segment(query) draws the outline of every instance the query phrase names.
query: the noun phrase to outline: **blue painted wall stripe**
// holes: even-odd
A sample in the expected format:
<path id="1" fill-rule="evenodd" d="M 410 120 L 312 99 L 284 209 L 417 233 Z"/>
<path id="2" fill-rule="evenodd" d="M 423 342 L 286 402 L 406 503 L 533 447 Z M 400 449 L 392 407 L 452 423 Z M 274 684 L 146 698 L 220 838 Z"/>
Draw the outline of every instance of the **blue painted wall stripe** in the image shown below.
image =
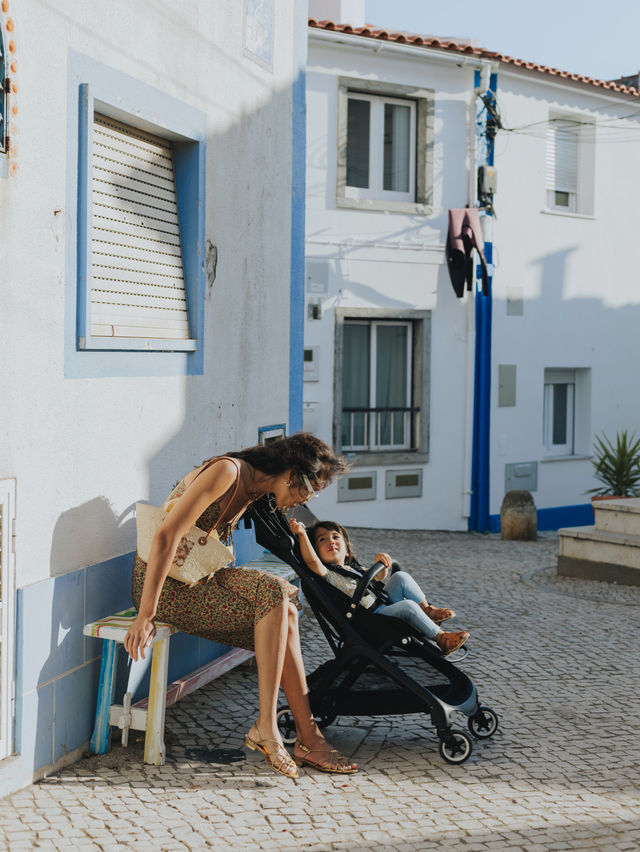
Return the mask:
<path id="1" fill-rule="evenodd" d="M 289 434 L 293 434 L 302 428 L 303 391 L 305 262 L 304 246 L 305 236 L 306 124 L 306 83 L 304 70 L 301 70 L 293 84 L 292 159 L 291 245 L 290 316 L 290 362 L 289 385 Z"/>
<path id="2" fill-rule="evenodd" d="M 564 527 L 594 525 L 594 516 L 591 503 L 537 509 L 537 527 L 539 531 L 552 531 Z M 500 533 L 500 514 L 490 515 L 490 533 Z"/>

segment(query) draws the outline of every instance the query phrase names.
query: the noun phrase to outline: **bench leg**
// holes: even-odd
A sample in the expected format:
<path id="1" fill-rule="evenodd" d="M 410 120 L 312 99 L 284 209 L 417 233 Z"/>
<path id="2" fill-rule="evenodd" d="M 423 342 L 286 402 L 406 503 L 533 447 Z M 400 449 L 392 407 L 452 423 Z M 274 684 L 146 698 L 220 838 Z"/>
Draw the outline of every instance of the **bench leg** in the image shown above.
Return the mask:
<path id="1" fill-rule="evenodd" d="M 170 638 L 154 642 L 153 649 L 146 727 L 144 754 L 144 763 L 154 765 L 163 765 L 165 761 L 164 731 L 165 719 L 169 648 Z"/>
<path id="2" fill-rule="evenodd" d="M 113 698 L 117 660 L 118 643 L 113 640 L 103 640 L 102 658 L 95 719 L 94 729 L 90 743 L 90 752 L 97 754 L 106 754 L 110 748 L 110 734 L 109 713 Z"/>

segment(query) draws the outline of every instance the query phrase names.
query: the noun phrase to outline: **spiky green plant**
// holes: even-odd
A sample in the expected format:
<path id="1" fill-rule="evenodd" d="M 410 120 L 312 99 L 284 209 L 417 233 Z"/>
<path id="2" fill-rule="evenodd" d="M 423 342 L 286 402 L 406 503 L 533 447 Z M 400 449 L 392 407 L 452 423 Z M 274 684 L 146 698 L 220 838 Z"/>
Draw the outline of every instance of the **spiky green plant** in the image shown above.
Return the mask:
<path id="1" fill-rule="evenodd" d="M 592 489 L 588 493 L 600 495 L 631 496 L 640 496 L 640 438 L 636 439 L 633 433 L 630 437 L 626 429 L 616 433 L 615 446 L 604 433 L 596 437 L 594 443 L 594 456 L 592 460 L 595 470 L 595 477 L 603 486 Z"/>

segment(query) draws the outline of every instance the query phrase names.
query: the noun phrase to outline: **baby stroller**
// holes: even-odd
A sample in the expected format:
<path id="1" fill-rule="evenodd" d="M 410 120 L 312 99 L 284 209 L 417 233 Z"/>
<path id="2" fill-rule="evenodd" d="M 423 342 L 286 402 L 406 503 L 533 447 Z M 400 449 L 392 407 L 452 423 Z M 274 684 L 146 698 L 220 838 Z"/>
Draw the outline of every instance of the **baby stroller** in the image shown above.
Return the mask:
<path id="1" fill-rule="evenodd" d="M 302 558 L 297 539 L 291 534 L 286 518 L 280 510 L 273 511 L 264 497 L 251 506 L 244 517 L 253 522 L 258 543 L 291 566 L 300 578 L 302 590 L 334 654 L 334 658 L 325 662 L 307 676 L 311 709 L 318 724 L 322 729 L 332 724 L 338 716 L 368 716 L 417 713 L 425 712 L 429 715 L 438 736 L 440 755 L 449 764 L 465 763 L 472 751 L 472 738 L 483 739 L 493 736 L 498 727 L 498 716 L 490 708 L 480 704 L 475 685 L 449 658 L 445 658 L 437 645 L 406 622 L 387 615 L 377 615 L 359 604 L 367 590 L 383 596 L 374 579 L 383 566 L 378 562 L 365 572 L 351 598 L 308 569 Z M 295 740 L 295 728 L 289 708 L 283 706 L 278 713 L 278 724 L 285 743 Z M 451 727 L 451 718 L 454 711 L 467 715 L 468 732 Z M 316 521 L 305 506 L 294 511 L 297 518 L 307 523 Z"/>

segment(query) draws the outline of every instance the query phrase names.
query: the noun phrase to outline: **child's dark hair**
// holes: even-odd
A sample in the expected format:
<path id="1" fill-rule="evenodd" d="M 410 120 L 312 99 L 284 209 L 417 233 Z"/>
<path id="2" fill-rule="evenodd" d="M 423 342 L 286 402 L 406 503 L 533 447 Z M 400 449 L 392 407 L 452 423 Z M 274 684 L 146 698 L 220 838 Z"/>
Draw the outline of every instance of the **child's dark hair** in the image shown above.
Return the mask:
<path id="1" fill-rule="evenodd" d="M 347 531 L 341 524 L 333 521 L 317 521 L 314 525 L 307 530 L 308 537 L 314 549 L 317 535 L 320 528 L 331 531 L 338 532 L 342 537 L 345 543 L 346 554 L 345 561 L 345 565 L 359 565 L 358 561 Z"/>

